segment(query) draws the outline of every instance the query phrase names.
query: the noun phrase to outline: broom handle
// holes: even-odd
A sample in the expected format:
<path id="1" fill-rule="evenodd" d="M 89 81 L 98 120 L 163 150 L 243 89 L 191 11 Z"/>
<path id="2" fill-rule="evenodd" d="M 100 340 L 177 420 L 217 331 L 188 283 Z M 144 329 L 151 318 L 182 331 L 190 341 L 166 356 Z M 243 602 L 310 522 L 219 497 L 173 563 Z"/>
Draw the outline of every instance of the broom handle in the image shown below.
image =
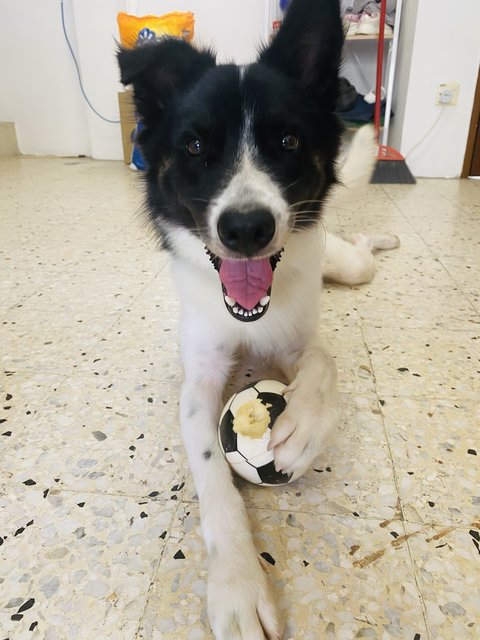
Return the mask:
<path id="1" fill-rule="evenodd" d="M 384 44 L 385 21 L 386 15 L 386 0 L 381 0 L 379 34 L 378 41 L 377 58 L 376 81 L 375 109 L 374 114 L 374 125 L 377 142 L 379 145 L 380 139 L 381 102 L 381 96 L 382 76 L 383 66 Z"/>

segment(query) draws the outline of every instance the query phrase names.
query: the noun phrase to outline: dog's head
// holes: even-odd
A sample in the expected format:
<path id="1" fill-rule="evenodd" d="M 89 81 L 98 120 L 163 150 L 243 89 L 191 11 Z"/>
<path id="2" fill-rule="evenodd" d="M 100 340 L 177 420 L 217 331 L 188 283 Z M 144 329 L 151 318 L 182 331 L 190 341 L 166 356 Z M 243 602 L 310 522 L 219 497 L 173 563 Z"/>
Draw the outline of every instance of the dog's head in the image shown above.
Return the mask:
<path id="1" fill-rule="evenodd" d="M 147 164 L 147 201 L 149 212 L 167 247 L 174 249 L 179 230 L 192 234 L 204 244 L 219 275 L 227 309 L 237 320 L 252 321 L 261 318 L 268 308 L 274 269 L 290 233 L 314 224 L 320 215 L 322 203 L 329 188 L 335 181 L 335 164 L 341 128 L 335 114 L 338 78 L 343 36 L 338 0 L 293 0 L 280 31 L 271 44 L 263 49 L 255 63 L 241 67 L 230 64 L 217 65 L 212 52 L 198 50 L 183 41 L 169 38 L 131 50 L 121 50 L 118 54 L 122 83 L 133 85 L 136 108 L 143 126 L 139 139 Z"/>

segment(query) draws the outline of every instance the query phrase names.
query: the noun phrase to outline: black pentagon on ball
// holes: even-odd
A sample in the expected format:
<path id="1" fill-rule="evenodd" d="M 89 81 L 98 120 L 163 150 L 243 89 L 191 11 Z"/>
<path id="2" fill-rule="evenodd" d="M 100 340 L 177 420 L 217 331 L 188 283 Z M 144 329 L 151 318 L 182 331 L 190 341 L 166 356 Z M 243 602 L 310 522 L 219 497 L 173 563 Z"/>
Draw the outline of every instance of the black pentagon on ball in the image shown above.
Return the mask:
<path id="1" fill-rule="evenodd" d="M 271 429 L 279 415 L 283 412 L 286 406 L 286 401 L 284 397 L 280 395 L 275 393 L 265 392 L 258 392 L 258 399 L 266 406 L 270 416 L 270 421 L 269 428 Z"/>
<path id="2" fill-rule="evenodd" d="M 237 451 L 237 435 L 232 427 L 234 419 L 232 412 L 228 409 L 222 419 L 219 426 L 219 430 L 222 447 L 225 453 Z"/>
<path id="3" fill-rule="evenodd" d="M 290 479 L 292 474 L 285 474 L 281 472 L 276 472 L 274 461 L 273 461 L 256 469 L 262 483 L 274 485 L 275 484 L 286 484 Z"/>

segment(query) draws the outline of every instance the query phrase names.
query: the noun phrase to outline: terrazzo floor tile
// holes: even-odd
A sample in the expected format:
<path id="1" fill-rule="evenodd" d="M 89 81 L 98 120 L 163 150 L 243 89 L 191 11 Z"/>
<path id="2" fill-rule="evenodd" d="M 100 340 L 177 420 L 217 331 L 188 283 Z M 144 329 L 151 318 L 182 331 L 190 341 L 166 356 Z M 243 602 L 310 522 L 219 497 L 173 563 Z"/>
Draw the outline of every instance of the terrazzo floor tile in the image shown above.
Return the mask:
<path id="1" fill-rule="evenodd" d="M 115 273 L 103 273 L 101 280 L 95 282 L 95 287 L 89 281 L 88 274 L 78 272 L 78 268 L 74 266 L 68 268 L 52 282 L 41 290 L 22 302 L 21 307 L 16 307 L 18 317 L 30 319 L 38 312 L 46 315 L 67 313 L 71 317 L 77 321 L 81 319 L 85 322 L 92 316 L 98 320 L 103 318 L 107 325 L 120 316 L 125 309 L 133 303 L 143 290 L 153 280 L 155 273 L 135 273 L 131 275 Z"/>
<path id="2" fill-rule="evenodd" d="M 460 331 L 456 332 L 438 329 L 401 329 L 401 340 L 398 339 L 401 321 L 398 328 L 383 328 L 381 332 L 369 325 L 363 328 L 366 341 L 369 347 L 377 388 L 381 398 L 386 395 L 470 398 L 480 395 L 480 331 Z"/>
<path id="3" fill-rule="evenodd" d="M 433 229 L 425 236 L 428 249 L 441 258 L 447 255 L 464 257 L 466 252 L 473 257 L 480 246 L 480 239 L 477 232 L 480 222 L 476 223 L 474 218 L 469 218 L 466 225 L 456 226 L 451 226 L 447 229 L 443 227 Z"/>
<path id="4" fill-rule="evenodd" d="M 286 624 L 285 640 L 317 640 L 321 638 L 344 640 L 359 638 L 387 639 L 427 638 L 421 603 L 416 586 L 402 523 L 393 521 L 384 527 L 377 521 L 251 509 L 249 515 L 253 525 L 257 550 L 265 559 L 270 582 L 277 596 L 281 613 Z M 205 625 L 206 560 L 200 536 L 197 505 L 184 504 L 177 512 L 169 539 L 158 570 L 148 606 L 135 640 L 172 640 L 179 637 L 186 640 L 204 640 L 212 638 Z"/>
<path id="5" fill-rule="evenodd" d="M 377 260 L 378 268 L 373 281 L 374 285 L 381 285 L 388 289 L 396 290 L 396 283 L 400 282 L 399 287 L 413 297 L 418 287 L 422 289 L 451 288 L 455 286 L 455 282 L 438 258 L 431 256 L 426 256 L 422 254 L 410 255 L 408 259 L 403 258 L 400 248 L 394 251 L 378 256 Z"/>
<path id="6" fill-rule="evenodd" d="M 91 274 L 92 281 L 102 277 L 104 273 L 130 278 L 135 275 L 140 279 L 151 275 L 155 275 L 165 268 L 167 261 L 167 255 L 159 250 L 158 245 L 150 236 L 150 229 L 143 229 L 135 222 L 98 247 L 90 247 L 75 264 L 78 273 Z"/>
<path id="7" fill-rule="evenodd" d="M 470 424 L 480 425 L 480 404 L 475 397 L 459 400 L 389 397 L 384 399 L 383 413 L 398 483 L 399 492 L 407 519 L 434 524 L 467 524 L 480 518 L 480 433 L 478 429 L 471 429 Z"/>
<path id="8" fill-rule="evenodd" d="M 28 638 L 44 638 L 50 640 L 88 640 L 92 639 L 131 640 L 134 636 L 147 601 L 149 588 L 164 547 L 176 505 L 169 501 L 136 500 L 132 498 L 88 493 L 63 492 L 54 487 L 46 493 L 34 487 L 16 487 L 0 496 L 2 557 L 0 568 L 0 622 L 1 636 L 13 640 Z"/>
<path id="9" fill-rule="evenodd" d="M 406 526 L 409 534 L 408 544 L 414 565 L 418 586 L 421 591 L 426 611 L 426 620 L 431 640 L 473 640 L 480 637 L 480 600 L 478 596 L 478 576 L 480 569 L 480 521 L 475 521 L 464 527 L 427 527 L 419 529 L 413 525 Z"/>
<path id="10" fill-rule="evenodd" d="M 478 259 L 478 252 L 476 256 L 472 254 L 463 257 L 457 256 L 443 256 L 441 259 L 442 263 L 454 279 L 459 284 L 466 295 L 478 298 L 480 295 L 480 265 Z"/>
<path id="11" fill-rule="evenodd" d="M 34 483 L 43 490 L 57 486 L 77 491 L 87 491 L 93 489 L 106 493 L 143 496 L 156 492 L 176 501 L 183 487 L 186 465 L 178 424 L 178 390 L 176 385 L 156 385 L 150 388 L 134 381 L 116 380 L 108 384 L 100 378 L 77 375 L 59 385 L 25 428 L 10 439 L 10 446 L 2 455 L 0 480 L 17 484 Z"/>
<path id="12" fill-rule="evenodd" d="M 11 444 L 12 439 L 26 426 L 36 421 L 38 412 L 49 396 L 53 394 L 66 377 L 56 374 L 36 373 L 21 370 L 9 373 L 3 372 L 0 381 L 0 451 Z"/>
<path id="13" fill-rule="evenodd" d="M 415 230 L 399 211 L 386 210 L 382 205 L 378 207 L 369 207 L 364 212 L 350 211 L 339 211 L 340 230 L 343 237 L 347 239 L 358 233 L 371 234 L 381 234 L 388 233 L 396 235 L 399 237 L 406 233 L 411 235 L 415 233 Z"/>
<path id="14" fill-rule="evenodd" d="M 342 325 L 337 323 L 333 326 L 326 326 L 320 322 L 319 333 L 326 347 L 330 350 L 337 364 L 338 376 L 338 387 L 342 391 L 370 394 L 375 391 L 374 379 L 367 347 L 366 347 L 362 329 L 359 325 Z"/>
<path id="15" fill-rule="evenodd" d="M 321 299 L 321 307 L 320 324 L 328 327 L 341 325 L 346 326 L 359 323 L 359 316 L 355 291 L 350 289 L 326 282 Z"/>
<path id="16" fill-rule="evenodd" d="M 52 269 L 47 267 L 28 271 L 22 266 L 21 268 L 13 268 L 12 262 L 8 263 L 2 260 L 0 250 L 0 260 L 2 272 L 2 277 L 0 280 L 0 322 L 9 311 L 29 297 L 40 291 L 49 284 L 56 281 L 58 277 L 58 270 L 54 268 Z"/>
<path id="17" fill-rule="evenodd" d="M 117 378 L 132 379 L 144 383 L 154 380 L 161 381 L 175 381 L 179 386 L 181 379 L 180 360 L 177 328 L 178 306 L 168 275 L 162 271 L 142 293 L 138 298 L 110 328 L 96 344 L 86 351 L 79 365 L 80 370 L 111 380 Z"/>
<path id="18" fill-rule="evenodd" d="M 0 247 L 0 267 L 2 275 L 0 282 L 0 314 L 2 315 L 12 307 L 14 303 L 34 293 L 55 279 L 62 270 L 74 261 L 62 258 L 57 255 L 37 256 L 32 248 L 26 244 L 7 251 Z"/>
<path id="19" fill-rule="evenodd" d="M 441 212 L 435 210 L 435 215 L 425 215 L 423 208 L 419 210 L 418 205 L 411 207 L 409 211 L 410 223 L 414 231 L 422 237 L 428 249 L 439 255 L 450 254 L 462 256 L 466 252 L 473 251 L 478 244 L 477 231 L 480 225 L 478 218 L 478 213 L 469 213 L 460 208 L 456 208 L 448 203 Z"/>
<path id="20" fill-rule="evenodd" d="M 33 227 L 33 237 L 29 238 L 27 233 L 10 220 L 1 223 L 0 246 L 0 263 L 3 275 L 0 295 L 6 300 L 10 292 L 15 293 L 19 283 L 32 281 L 31 294 L 39 289 L 44 272 L 48 279 L 43 279 L 43 285 L 55 280 L 54 276 L 61 278 L 68 267 L 75 266 L 79 275 L 88 271 L 93 272 L 90 282 L 85 278 L 85 282 L 93 289 L 98 277 L 98 271 L 111 273 L 117 271 L 122 275 L 131 277 L 138 271 L 142 276 L 146 273 L 156 274 L 165 263 L 163 255 L 158 252 L 156 244 L 142 228 L 141 223 L 132 220 L 132 212 L 121 223 L 111 224 L 112 212 L 106 208 L 99 221 L 98 210 L 94 210 L 87 216 L 83 211 L 78 217 L 68 222 L 71 212 L 66 210 L 57 211 L 55 216 L 64 220 L 43 224 L 39 221 Z"/>
<path id="21" fill-rule="evenodd" d="M 45 370 L 65 370 L 65 360 L 78 367 L 89 348 L 98 343 L 142 293 L 158 272 L 164 269 L 164 265 L 157 264 L 156 274 L 152 270 L 121 272 L 103 272 L 100 279 L 98 273 L 86 271 L 83 264 L 81 269 L 75 265 L 65 268 L 61 274 L 35 293 L 19 302 L 3 316 L 2 324 L 4 331 L 4 350 L 0 358 L 7 369 L 24 368 L 33 368 Z M 37 321 L 40 313 L 41 321 Z"/>
<path id="22" fill-rule="evenodd" d="M 431 207 L 429 211 L 437 211 L 443 207 L 446 208 L 461 203 L 463 199 L 469 199 L 474 196 L 476 186 L 469 181 L 464 181 L 433 179 L 425 179 L 421 181 L 421 189 L 412 189 L 403 185 L 388 185 L 387 193 L 390 199 L 407 211 L 415 207 L 416 204 L 424 204 Z"/>
<path id="23" fill-rule="evenodd" d="M 82 317 L 73 317 L 67 312 L 42 314 L 41 319 L 35 314 L 30 316 L 23 314 L 21 309 L 15 309 L 2 319 L 2 352 L 0 352 L 0 366 L 3 370 L 14 371 L 21 369 L 25 370 L 69 373 L 74 365 L 81 361 L 83 353 L 100 340 L 102 336 L 113 323 L 113 319 L 102 316 L 92 317 L 90 322 L 84 323 Z"/>
<path id="24" fill-rule="evenodd" d="M 448 331 L 454 325 L 457 331 L 462 330 L 470 331 L 480 326 L 480 316 L 475 307 L 464 292 L 453 286 L 423 288 L 420 284 L 412 291 L 409 282 L 400 281 L 395 287 L 385 287 L 385 284 L 376 282 L 357 288 L 356 303 L 359 317 L 364 325 L 372 326 L 378 329 L 385 328 L 423 328 L 427 329 L 440 328 Z"/>

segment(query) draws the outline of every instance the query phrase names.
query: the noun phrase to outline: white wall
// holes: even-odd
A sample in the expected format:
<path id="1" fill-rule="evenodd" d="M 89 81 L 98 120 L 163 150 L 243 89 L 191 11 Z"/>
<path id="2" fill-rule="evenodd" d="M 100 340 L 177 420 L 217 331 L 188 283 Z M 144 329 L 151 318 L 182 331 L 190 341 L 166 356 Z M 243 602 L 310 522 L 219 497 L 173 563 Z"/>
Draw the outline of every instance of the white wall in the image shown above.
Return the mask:
<path id="1" fill-rule="evenodd" d="M 412 60 L 412 56 L 415 39 L 417 16 L 419 0 L 404 0 L 402 10 L 398 51 L 395 72 L 393 99 L 393 109 L 395 116 L 390 120 L 389 144 L 396 149 L 401 149 L 402 133 L 405 119 L 405 115 L 410 77 L 410 71 Z"/>
<path id="2" fill-rule="evenodd" d="M 0 88 L 0 122 L 13 122 L 15 118 L 15 113 L 13 93 L 13 84 L 12 67 L 10 57 L 6 55 L 7 49 L 7 43 L 2 44 L 3 36 L 2 22 L 1 19 L 3 14 L 0 8 Z"/>
<path id="3" fill-rule="evenodd" d="M 418 6 L 407 91 L 401 111 L 403 115 L 403 126 L 401 132 L 395 130 L 395 139 L 400 141 L 400 151 L 407 156 L 407 164 L 415 175 L 431 177 L 456 177 L 460 175 L 463 163 L 477 77 L 480 61 L 480 0 L 466 0 L 454 5 L 448 0 L 423 0 Z M 460 83 L 460 92 L 457 107 L 439 107 L 435 105 L 436 88 L 439 83 L 454 81 Z M 440 109 L 444 110 L 435 127 L 430 130 L 439 117 Z"/>
<path id="4" fill-rule="evenodd" d="M 73 64 L 63 35 L 60 16 L 60 0 L 0 0 L 0 121 L 15 121 L 21 154 L 88 155 L 103 159 L 122 159 L 120 125 L 103 122 L 87 106 L 80 92 Z M 255 57 L 257 47 L 268 31 L 270 0 L 137 0 L 64 0 L 67 31 L 80 64 L 84 84 L 90 100 L 100 113 L 110 119 L 119 119 L 117 92 L 121 89 L 114 57 L 115 43 L 119 36 L 116 21 L 117 12 L 135 8 L 137 15 L 160 14 L 170 11 L 191 10 L 196 16 L 196 41 L 214 47 L 219 53 L 219 59 L 246 62 Z"/>
<path id="5" fill-rule="evenodd" d="M 73 4 L 74 22 L 68 30 L 69 35 L 75 27 L 78 45 L 76 53 L 80 65 L 85 91 L 94 108 L 104 117 L 110 120 L 119 120 L 117 93 L 123 88 L 118 79 L 118 70 L 115 57 L 116 42 L 119 38 L 116 17 L 118 10 L 123 10 L 125 3 L 119 0 L 67 0 Z M 91 153 L 92 157 L 102 159 L 121 159 L 123 155 L 120 125 L 102 120 L 84 102 L 77 89 L 77 96 L 81 100 L 86 114 Z"/>
<path id="6" fill-rule="evenodd" d="M 25 154 L 90 155 L 90 146 L 85 109 L 79 97 L 77 83 L 61 29 L 59 0 L 44 0 L 40 2 L 33 0 L 2 0 L 0 7 L 0 85 L 1 89 L 0 108 L 0 121 L 15 121 L 20 152 Z M 71 21 L 72 17 L 71 7 L 66 3 L 67 18 Z M 75 33 L 72 29 L 72 37 L 75 45 Z"/>

